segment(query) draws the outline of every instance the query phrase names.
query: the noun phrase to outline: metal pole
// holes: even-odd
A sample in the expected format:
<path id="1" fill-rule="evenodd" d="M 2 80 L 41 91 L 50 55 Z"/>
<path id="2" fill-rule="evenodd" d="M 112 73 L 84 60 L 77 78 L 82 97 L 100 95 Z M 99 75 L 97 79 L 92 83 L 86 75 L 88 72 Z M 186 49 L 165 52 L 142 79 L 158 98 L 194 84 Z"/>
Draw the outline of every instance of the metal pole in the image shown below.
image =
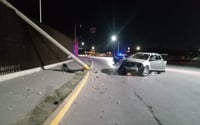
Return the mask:
<path id="1" fill-rule="evenodd" d="M 76 23 L 74 26 L 74 43 L 76 43 Z"/>
<path id="2" fill-rule="evenodd" d="M 118 42 L 117 40 L 118 44 L 117 55 L 119 54 L 119 39 Z"/>
<path id="3" fill-rule="evenodd" d="M 42 0 L 39 0 L 39 11 L 40 19 L 40 23 L 42 23 L 42 5 L 40 4 L 42 4 L 41 1 Z"/>
<path id="4" fill-rule="evenodd" d="M 19 11 L 13 6 L 8 2 L 5 0 L 0 0 L 0 2 L 1 2 L 8 7 L 14 10 L 19 17 L 20 17 L 31 26 L 42 35 L 46 38 L 52 43 L 62 50 L 65 53 L 70 56 L 81 65 L 86 69 L 88 70 L 89 68 L 90 67 L 81 60 L 74 55 L 68 50 L 64 47 L 52 37 L 48 34 L 42 29 L 38 26 L 32 21 L 28 18 L 22 13 Z"/>

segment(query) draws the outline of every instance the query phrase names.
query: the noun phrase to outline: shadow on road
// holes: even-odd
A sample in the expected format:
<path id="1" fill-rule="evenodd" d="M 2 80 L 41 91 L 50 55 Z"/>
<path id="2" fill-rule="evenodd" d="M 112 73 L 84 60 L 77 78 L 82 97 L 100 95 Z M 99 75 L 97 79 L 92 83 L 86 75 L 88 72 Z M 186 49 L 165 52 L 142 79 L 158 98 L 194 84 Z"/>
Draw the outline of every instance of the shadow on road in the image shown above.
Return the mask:
<path id="1" fill-rule="evenodd" d="M 115 69 L 108 68 L 106 69 L 102 69 L 101 72 L 106 74 L 109 75 L 118 75 L 117 70 Z"/>
<path id="2" fill-rule="evenodd" d="M 117 73 L 117 69 L 109 68 L 105 69 L 102 69 L 101 72 L 106 74 L 109 75 L 113 75 L 126 76 L 130 76 L 141 77 L 143 77 L 135 73 L 129 73 L 125 75 L 120 75 Z"/>
<path id="3" fill-rule="evenodd" d="M 83 72 L 85 70 L 83 68 L 79 69 L 71 69 L 66 65 L 68 64 L 63 64 L 61 68 L 62 69 L 50 69 L 48 70 L 57 71 L 71 73 L 73 73 L 81 71 Z"/>

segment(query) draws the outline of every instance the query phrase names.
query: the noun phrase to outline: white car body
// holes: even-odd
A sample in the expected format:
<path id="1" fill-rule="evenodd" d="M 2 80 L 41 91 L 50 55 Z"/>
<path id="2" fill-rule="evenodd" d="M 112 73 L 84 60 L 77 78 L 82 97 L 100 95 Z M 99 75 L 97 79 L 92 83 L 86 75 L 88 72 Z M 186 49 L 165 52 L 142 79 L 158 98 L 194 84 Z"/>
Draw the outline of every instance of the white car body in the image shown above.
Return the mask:
<path id="1" fill-rule="evenodd" d="M 144 76 L 146 76 L 151 72 L 155 71 L 159 73 L 161 72 L 165 72 L 165 69 L 167 61 L 165 61 L 161 55 L 157 53 L 152 53 L 141 52 L 134 54 L 127 58 L 124 62 L 120 67 L 121 67 L 121 69 L 119 68 L 120 71 L 123 67 L 123 72 L 134 72 L 139 73 L 141 74 Z M 144 71 L 147 70 L 147 73 L 145 74 L 143 74 L 142 73 L 146 72 Z"/>

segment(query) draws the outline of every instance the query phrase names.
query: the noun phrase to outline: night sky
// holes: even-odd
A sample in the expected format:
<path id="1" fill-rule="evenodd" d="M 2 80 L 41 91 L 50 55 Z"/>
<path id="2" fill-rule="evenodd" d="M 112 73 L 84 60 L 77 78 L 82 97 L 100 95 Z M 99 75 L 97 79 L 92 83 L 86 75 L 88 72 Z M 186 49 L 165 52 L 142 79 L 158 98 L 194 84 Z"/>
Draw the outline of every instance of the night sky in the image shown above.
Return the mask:
<path id="1" fill-rule="evenodd" d="M 90 46 L 93 45 L 97 46 L 101 50 L 110 48 L 115 43 L 111 43 L 110 37 L 113 33 L 117 34 L 121 49 L 127 48 L 128 46 L 132 47 L 139 45 L 145 50 L 152 49 L 156 49 L 160 48 L 164 50 L 183 50 L 194 49 L 196 50 L 200 48 L 200 9 L 198 0 L 159 0 L 112 0 L 113 1 L 105 0 L 93 0 L 89 1 L 85 0 L 60 0 L 58 1 L 42 0 L 42 7 L 43 23 L 48 25 L 52 27 L 69 36 L 73 36 L 74 30 L 74 24 L 77 24 L 78 30 L 78 34 L 80 35 L 80 39 Z M 7 0 L 11 3 L 24 13 L 29 17 L 39 21 L 39 0 Z M 96 33 L 94 34 L 89 33 L 89 27 L 96 27 Z M 81 24 L 82 26 L 80 30 L 78 26 Z"/>

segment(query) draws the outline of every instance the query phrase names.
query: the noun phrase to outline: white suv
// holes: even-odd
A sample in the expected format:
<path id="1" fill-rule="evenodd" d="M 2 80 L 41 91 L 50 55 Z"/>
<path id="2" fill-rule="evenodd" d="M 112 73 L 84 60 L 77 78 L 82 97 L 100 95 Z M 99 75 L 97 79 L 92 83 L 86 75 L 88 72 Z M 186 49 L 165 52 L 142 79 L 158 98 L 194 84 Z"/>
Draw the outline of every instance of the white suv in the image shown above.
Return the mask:
<path id="1" fill-rule="evenodd" d="M 123 61 L 118 70 L 118 73 L 121 75 L 125 75 L 130 72 L 131 73 L 137 73 L 143 76 L 147 76 L 150 74 L 148 73 L 154 72 L 154 71 L 159 73 L 164 72 L 165 72 L 165 69 L 167 61 L 165 61 L 161 55 L 157 53 L 149 53 L 143 52 L 139 52 L 137 53 L 132 55 L 125 60 Z"/>

